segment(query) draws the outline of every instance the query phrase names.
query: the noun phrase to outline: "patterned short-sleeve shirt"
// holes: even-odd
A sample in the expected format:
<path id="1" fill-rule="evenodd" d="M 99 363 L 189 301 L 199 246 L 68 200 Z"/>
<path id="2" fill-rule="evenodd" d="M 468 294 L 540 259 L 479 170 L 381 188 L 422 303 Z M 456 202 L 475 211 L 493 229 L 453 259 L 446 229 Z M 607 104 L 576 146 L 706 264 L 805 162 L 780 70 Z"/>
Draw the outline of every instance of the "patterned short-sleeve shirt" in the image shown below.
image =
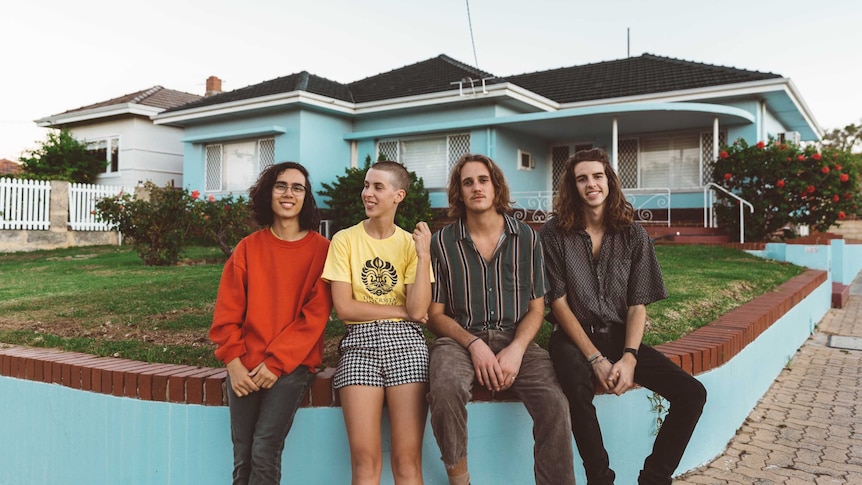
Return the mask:
<path id="1" fill-rule="evenodd" d="M 628 228 L 615 233 L 605 232 L 597 259 L 593 257 L 591 236 L 583 229 L 564 233 L 557 228 L 557 220 L 552 218 L 544 226 L 541 231 L 545 254 L 547 272 L 551 287 L 547 300 L 553 301 L 565 295 L 569 306 L 578 320 L 586 330 L 625 324 L 629 306 L 647 304 L 667 298 L 667 292 L 651 240 L 645 230 L 638 224 L 633 222 Z"/>
<path id="2" fill-rule="evenodd" d="M 543 252 L 539 234 L 524 223 L 505 214 L 505 226 L 503 238 L 490 262 L 485 260 L 473 243 L 463 220 L 452 223 L 433 234 L 431 246 L 432 267 L 437 280 L 432 286 L 432 301 L 445 304 L 445 313 L 470 331 L 494 330 L 513 330 L 529 308 L 530 301 L 544 296 L 548 287 L 544 266 Z"/>

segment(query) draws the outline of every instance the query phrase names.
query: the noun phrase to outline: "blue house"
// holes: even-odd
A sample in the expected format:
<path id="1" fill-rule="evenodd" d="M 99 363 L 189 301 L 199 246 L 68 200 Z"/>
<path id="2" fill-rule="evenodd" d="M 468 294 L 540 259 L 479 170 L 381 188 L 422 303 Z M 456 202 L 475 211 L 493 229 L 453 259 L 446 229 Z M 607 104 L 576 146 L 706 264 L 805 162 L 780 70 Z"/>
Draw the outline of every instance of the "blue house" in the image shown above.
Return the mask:
<path id="1" fill-rule="evenodd" d="M 795 142 L 820 140 L 822 132 L 792 81 L 777 74 L 730 68 L 646 54 L 637 57 L 516 75 L 498 76 L 475 68 L 444 55 L 346 84 L 328 80 L 304 71 L 174 107 L 155 116 L 154 123 L 184 128 L 184 186 L 215 196 L 245 193 L 262 168 L 276 161 L 293 160 L 308 166 L 316 190 L 351 166 L 361 166 L 367 155 L 374 159 L 380 154 L 402 163 L 423 178 L 434 207 L 446 207 L 444 190 L 450 166 L 465 152 L 487 153 L 504 169 L 518 206 L 539 216 L 550 207 L 552 193 L 568 156 L 581 148 L 602 147 L 609 152 L 628 194 L 666 193 L 667 219 L 703 213 L 704 187 L 709 180 L 708 163 L 718 155 L 719 145 L 741 137 L 751 143 L 771 137 Z"/>

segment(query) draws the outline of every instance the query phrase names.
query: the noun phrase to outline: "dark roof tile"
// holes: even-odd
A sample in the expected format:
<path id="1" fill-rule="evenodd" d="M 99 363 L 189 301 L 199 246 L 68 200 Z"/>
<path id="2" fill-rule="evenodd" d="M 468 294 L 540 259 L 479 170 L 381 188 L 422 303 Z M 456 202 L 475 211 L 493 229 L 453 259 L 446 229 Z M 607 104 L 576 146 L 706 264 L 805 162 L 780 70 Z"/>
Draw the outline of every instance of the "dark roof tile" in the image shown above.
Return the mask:
<path id="1" fill-rule="evenodd" d="M 640 95 L 747 82 L 782 77 L 776 74 L 706 64 L 647 54 L 636 57 L 517 75 L 507 76 L 505 80 L 560 103 L 566 103 Z"/>
<path id="2" fill-rule="evenodd" d="M 201 96 L 165 88 L 161 86 L 155 86 L 147 89 L 131 93 L 104 101 L 66 111 L 60 114 L 66 114 L 109 106 L 123 104 L 138 104 L 158 108 L 167 109 L 191 102 L 201 98 Z"/>

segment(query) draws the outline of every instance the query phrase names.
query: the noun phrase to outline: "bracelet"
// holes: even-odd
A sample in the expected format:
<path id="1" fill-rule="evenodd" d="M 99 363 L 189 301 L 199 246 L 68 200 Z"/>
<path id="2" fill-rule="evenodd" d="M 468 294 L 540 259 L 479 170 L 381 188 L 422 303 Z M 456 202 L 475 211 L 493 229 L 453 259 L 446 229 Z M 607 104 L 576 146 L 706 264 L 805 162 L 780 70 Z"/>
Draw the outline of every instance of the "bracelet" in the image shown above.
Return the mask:
<path id="1" fill-rule="evenodd" d="M 591 366 L 594 366 L 598 364 L 608 360 L 606 357 L 602 356 L 602 357 L 595 361 L 596 362 L 590 362 Z"/>
<path id="2" fill-rule="evenodd" d="M 588 361 L 591 365 L 592 364 L 602 355 L 601 352 L 597 352 L 590 357 L 589 357 Z"/>
<path id="3" fill-rule="evenodd" d="M 465 349 L 469 350 L 470 346 L 477 341 L 480 340 L 480 337 L 476 337 L 465 347 Z"/>

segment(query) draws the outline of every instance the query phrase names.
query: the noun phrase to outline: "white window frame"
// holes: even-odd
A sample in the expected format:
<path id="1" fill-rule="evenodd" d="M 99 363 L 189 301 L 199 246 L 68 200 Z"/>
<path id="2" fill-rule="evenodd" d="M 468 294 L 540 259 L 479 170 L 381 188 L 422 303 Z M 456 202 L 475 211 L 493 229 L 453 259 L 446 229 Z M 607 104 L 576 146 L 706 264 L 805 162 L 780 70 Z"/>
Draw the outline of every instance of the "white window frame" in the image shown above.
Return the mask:
<path id="1" fill-rule="evenodd" d="M 106 156 L 104 161 L 106 164 L 103 172 L 100 172 L 105 175 L 115 175 L 119 173 L 120 169 L 119 165 L 120 153 L 120 135 L 111 135 L 107 136 L 86 139 L 84 143 L 87 147 L 88 151 L 95 151 L 99 150 L 90 147 L 95 145 L 103 143 L 105 144 Z M 116 161 L 114 157 L 114 147 L 116 147 Z M 115 160 L 117 167 L 115 171 L 113 167 Z"/>
<path id="2" fill-rule="evenodd" d="M 535 160 L 529 152 L 519 149 L 517 151 L 517 170 L 524 171 L 532 171 L 535 167 Z"/>
<path id="3" fill-rule="evenodd" d="M 256 177 L 267 167 L 274 163 L 275 138 L 269 137 L 250 140 L 233 140 L 221 143 L 213 143 L 204 145 L 204 165 L 203 169 L 204 179 L 204 193 L 245 193 L 250 185 L 243 187 L 237 186 L 229 189 L 226 178 L 228 167 L 226 151 L 239 145 L 250 143 L 254 143 L 255 150 L 252 159 L 248 160 Z"/>
<path id="4" fill-rule="evenodd" d="M 454 163 L 460 155 L 453 157 L 453 147 L 456 137 L 466 137 L 466 140 L 457 140 L 460 145 L 466 144 L 468 150 L 464 153 L 469 153 L 470 133 L 453 133 L 427 136 L 406 137 L 394 139 L 381 139 L 376 142 L 376 156 L 378 160 L 382 151 L 388 159 L 403 164 L 408 171 L 415 172 L 418 177 L 422 178 L 426 189 L 430 191 L 444 191 L 448 182 L 448 175 Z M 428 171 L 410 164 L 402 155 L 411 142 L 438 140 L 445 144 L 445 153 L 439 162 L 442 167 L 442 179 L 438 173 L 432 173 L 439 181 L 430 177 Z M 386 150 L 381 150 L 381 145 L 387 145 Z M 391 156 L 394 151 L 395 157 Z M 438 161 L 432 162 L 436 165 Z"/>

